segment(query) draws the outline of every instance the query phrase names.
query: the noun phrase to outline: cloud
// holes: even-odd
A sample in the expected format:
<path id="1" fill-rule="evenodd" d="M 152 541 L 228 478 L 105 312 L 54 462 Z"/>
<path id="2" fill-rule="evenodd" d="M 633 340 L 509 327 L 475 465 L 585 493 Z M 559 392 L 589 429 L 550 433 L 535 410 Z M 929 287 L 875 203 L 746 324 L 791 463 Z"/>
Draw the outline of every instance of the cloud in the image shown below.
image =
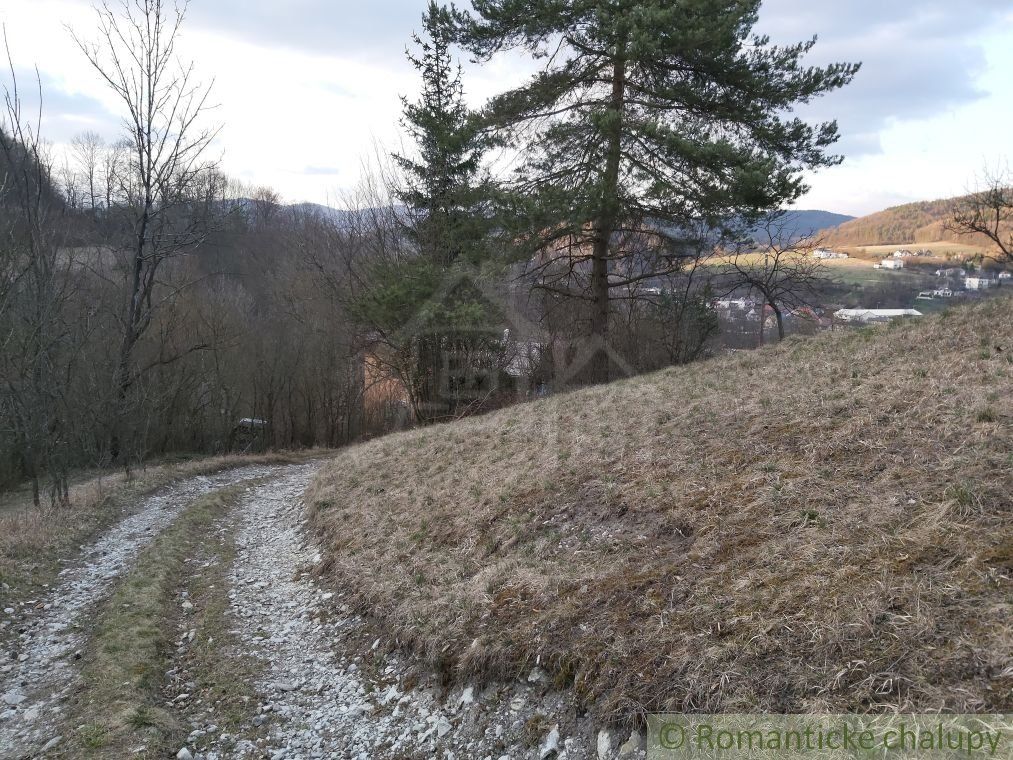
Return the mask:
<path id="1" fill-rule="evenodd" d="M 820 38 L 809 59 L 814 65 L 836 61 L 861 62 L 863 67 L 850 85 L 799 110 L 803 117 L 822 120 L 838 119 L 842 138 L 836 149 L 851 156 L 881 152 L 880 134 L 893 122 L 926 119 L 988 96 L 977 84 L 987 64 L 980 40 L 982 33 L 1003 19 L 1010 9 L 1007 0 L 966 0 L 958 4 L 948 0 L 850 0 L 846 3 L 819 3 L 808 0 L 767 0 L 762 7 L 758 30 L 770 35 L 774 42 L 789 43 L 816 35 Z"/>
<path id="2" fill-rule="evenodd" d="M 370 2 L 336 2 L 329 0 L 216 0 L 212 2 L 196 2 L 189 5 L 188 16 L 190 23 L 224 35 L 267 46 L 286 47 L 302 51 L 342 56 L 360 55 L 378 58 L 401 56 L 412 32 L 420 27 L 420 20 L 427 4 L 421 0 L 374 0 Z"/>
<path id="3" fill-rule="evenodd" d="M 1013 64 L 1013 5 L 1009 0 L 905 0 L 763 0 L 757 32 L 769 33 L 776 44 L 820 37 L 807 62 L 862 61 L 864 67 L 851 85 L 809 104 L 799 112 L 811 120 L 838 119 L 843 137 L 837 147 L 849 160 L 814 177 L 812 203 L 843 211 L 858 211 L 886 200 L 960 193 L 976 167 L 1010 149 L 1005 125 L 1013 122 L 1013 107 L 1006 96 L 1007 74 Z M 202 81 L 215 77 L 214 99 L 220 106 L 209 117 L 226 125 L 220 140 L 225 170 L 250 182 L 275 186 L 291 200 L 326 201 L 340 188 L 353 185 L 364 160 L 378 150 L 399 145 L 400 95 L 417 96 L 418 76 L 402 55 L 413 31 L 418 29 L 427 0 L 377 0 L 373 3 L 324 0 L 193 0 L 182 35 L 180 57 L 195 60 Z M 0 16 L 5 22 L 29 113 L 36 113 L 33 64 L 42 70 L 44 94 L 43 135 L 54 143 L 63 143 L 87 128 L 113 140 L 122 134 L 121 107 L 70 43 L 65 24 L 91 39 L 95 34 L 92 0 L 0 0 Z M 472 106 L 524 80 L 536 64 L 527 56 L 507 54 L 479 67 L 465 63 L 465 86 Z"/>
<path id="4" fill-rule="evenodd" d="M 41 120 L 42 136 L 50 142 L 63 143 L 84 131 L 92 131 L 111 141 L 119 137 L 122 130 L 122 121 L 99 100 L 84 94 L 66 91 L 60 81 L 40 71 L 37 78 L 35 70 L 21 66 L 15 66 L 13 80 L 9 70 L 0 71 L 0 86 L 11 90 L 16 80 L 23 118 L 33 122 L 39 118 L 40 92 L 41 84 Z"/>
<path id="5" fill-rule="evenodd" d="M 921 119 L 974 101 L 985 95 L 975 86 L 986 62 L 978 40 L 984 30 L 1009 18 L 1009 0 L 850 0 L 836 4 L 811 0 L 765 0 L 761 8 L 758 30 L 771 35 L 775 42 L 794 42 L 818 35 L 821 39 L 811 56 L 812 62 L 861 61 L 864 67 L 851 85 L 800 110 L 800 114 L 812 120 L 838 119 L 843 137 L 837 149 L 848 155 L 863 155 L 881 152 L 880 134 L 892 121 Z M 190 23 L 217 33 L 268 47 L 281 47 L 341 57 L 358 57 L 397 69 L 403 66 L 403 51 L 425 8 L 425 0 L 377 0 L 371 3 L 336 3 L 331 0 L 219 0 L 190 5 Z"/>
<path id="6" fill-rule="evenodd" d="M 303 170 L 303 174 L 311 176 L 328 176 L 341 174 L 341 170 L 337 167 L 321 166 L 306 166 Z"/>

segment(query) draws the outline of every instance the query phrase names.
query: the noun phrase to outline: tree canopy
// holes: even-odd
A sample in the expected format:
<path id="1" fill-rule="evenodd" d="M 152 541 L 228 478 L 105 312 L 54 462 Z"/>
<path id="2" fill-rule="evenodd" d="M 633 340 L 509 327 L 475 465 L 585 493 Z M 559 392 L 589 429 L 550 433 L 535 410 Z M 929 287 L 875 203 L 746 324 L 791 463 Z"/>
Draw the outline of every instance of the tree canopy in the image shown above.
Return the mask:
<path id="1" fill-rule="evenodd" d="M 474 14 L 457 14 L 461 42 L 481 61 L 507 49 L 523 49 L 546 63 L 528 83 L 493 98 L 484 112 L 489 122 L 513 137 L 525 156 L 512 182 L 514 235 L 535 249 L 563 245 L 573 267 L 590 269 L 586 288 L 570 294 L 591 302 L 590 333 L 598 341 L 606 338 L 611 290 L 679 269 L 678 255 L 663 255 L 648 267 L 623 268 L 622 262 L 641 253 L 613 242 L 615 234 L 631 229 L 654 234 L 660 247 L 670 246 L 683 230 L 704 227 L 725 234 L 797 199 L 806 190 L 802 171 L 833 165 L 841 159 L 829 151 L 839 135 L 835 121 L 811 124 L 792 114 L 795 107 L 849 83 L 860 65 L 840 62 L 820 68 L 803 63 L 816 38 L 783 47 L 753 33 L 760 0 L 474 0 Z M 597 372 L 598 379 L 608 379 L 604 364 Z"/>

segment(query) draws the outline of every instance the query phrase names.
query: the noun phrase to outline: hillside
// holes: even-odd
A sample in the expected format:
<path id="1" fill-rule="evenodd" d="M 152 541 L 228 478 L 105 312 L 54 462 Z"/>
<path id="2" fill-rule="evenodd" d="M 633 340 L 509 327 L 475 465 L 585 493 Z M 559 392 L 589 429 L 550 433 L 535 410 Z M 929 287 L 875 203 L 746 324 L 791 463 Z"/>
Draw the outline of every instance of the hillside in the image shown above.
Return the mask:
<path id="1" fill-rule="evenodd" d="M 855 218 L 855 217 L 822 210 L 791 209 L 786 212 L 782 221 L 785 226 L 783 232 L 793 240 L 810 236 L 819 231 L 831 227 L 838 226 Z"/>
<path id="2" fill-rule="evenodd" d="M 347 449 L 324 469 L 308 493 L 313 524 L 327 550 L 322 571 L 336 586 L 335 604 L 347 604 L 453 678 L 526 673 L 536 662 L 576 690 L 597 717 L 624 720 L 657 710 L 758 712 L 1013 711 L 1013 628 L 1011 610 L 1013 452 L 1013 302 L 1001 298 L 884 328 L 831 333 L 558 396 L 457 423 L 398 434 Z"/>
<path id="3" fill-rule="evenodd" d="M 971 236 L 958 235 L 946 229 L 946 224 L 965 198 L 951 198 L 905 204 L 851 220 L 822 230 L 821 236 L 827 246 L 845 247 L 873 245 L 926 243 L 936 241 L 971 243 L 985 245 L 988 241 Z"/>

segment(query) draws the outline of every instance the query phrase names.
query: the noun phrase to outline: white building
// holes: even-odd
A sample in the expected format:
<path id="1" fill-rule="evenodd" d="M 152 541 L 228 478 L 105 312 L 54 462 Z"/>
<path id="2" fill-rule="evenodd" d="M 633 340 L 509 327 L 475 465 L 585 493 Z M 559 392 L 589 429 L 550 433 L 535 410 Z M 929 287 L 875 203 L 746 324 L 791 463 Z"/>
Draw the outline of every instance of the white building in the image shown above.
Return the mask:
<path id="1" fill-rule="evenodd" d="M 900 269 L 904 268 L 904 261 L 901 259 L 884 259 L 881 264 L 881 268 L 886 269 Z"/>
<path id="2" fill-rule="evenodd" d="M 892 255 L 894 259 L 901 259 L 914 256 L 915 255 L 911 251 L 904 249 L 900 249 L 902 250 L 895 251 Z"/>
<path id="3" fill-rule="evenodd" d="M 812 254 L 815 259 L 846 259 L 850 257 L 847 253 L 833 251 L 828 249 L 819 248 L 814 250 Z"/>
<path id="4" fill-rule="evenodd" d="M 726 297 L 714 301 L 712 305 L 715 309 L 731 310 L 733 309 L 742 311 L 753 308 L 755 304 L 751 299 L 743 298 L 734 298 Z"/>
<path id="5" fill-rule="evenodd" d="M 969 290 L 984 290 L 993 286 L 997 283 L 990 278 L 982 276 L 969 276 L 964 279 L 965 287 Z"/>
<path id="6" fill-rule="evenodd" d="M 1003 271 L 998 274 L 997 279 L 1000 280 L 1010 279 L 1013 275 L 1013 274 L 1007 271 Z"/>
<path id="7" fill-rule="evenodd" d="M 896 318 L 922 316 L 922 313 L 914 309 L 841 309 L 833 313 L 835 320 L 851 323 L 865 323 L 886 322 Z"/>

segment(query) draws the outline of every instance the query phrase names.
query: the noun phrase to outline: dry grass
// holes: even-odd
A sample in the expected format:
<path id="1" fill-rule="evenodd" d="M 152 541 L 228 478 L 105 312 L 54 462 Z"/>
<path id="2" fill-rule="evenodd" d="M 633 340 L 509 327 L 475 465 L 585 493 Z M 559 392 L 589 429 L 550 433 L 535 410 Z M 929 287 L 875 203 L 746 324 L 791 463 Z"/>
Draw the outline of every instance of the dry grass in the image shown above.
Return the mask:
<path id="1" fill-rule="evenodd" d="M 905 249 L 913 251 L 924 250 L 931 252 L 933 258 L 945 261 L 948 254 L 953 255 L 973 256 L 977 254 L 988 253 L 989 249 L 984 246 L 947 241 L 936 241 L 934 242 L 922 242 L 880 245 L 854 246 L 844 246 L 839 249 L 855 254 L 873 256 L 880 258 L 891 255 L 895 251 Z M 914 261 L 924 261 L 929 260 L 929 256 Z"/>
<path id="2" fill-rule="evenodd" d="M 184 509 L 179 518 L 140 554 L 135 566 L 118 585 L 110 598 L 96 613 L 95 623 L 83 661 L 82 680 L 65 722 L 77 740 L 79 752 L 89 757 L 165 757 L 173 754 L 187 733 L 173 712 L 164 705 L 162 694 L 164 674 L 170 662 L 173 636 L 178 635 L 179 601 L 177 590 L 182 586 L 192 587 L 193 578 L 187 578 L 187 560 L 198 554 L 217 521 L 224 517 L 250 482 L 206 494 Z M 204 637 L 208 610 L 202 608 L 200 630 Z M 133 749 L 140 744 L 146 748 L 142 753 Z"/>
<path id="3" fill-rule="evenodd" d="M 0 607 L 39 594 L 39 587 L 53 582 L 63 562 L 73 557 L 81 544 L 89 541 L 133 508 L 142 496 L 177 480 L 250 464 L 284 463 L 322 455 L 320 450 L 295 453 L 273 453 L 245 456 L 233 455 L 151 466 L 132 471 L 130 478 L 120 471 L 95 477 L 70 488 L 70 506 L 62 509 L 32 508 L 29 503 L 21 509 L 9 509 L 0 516 Z"/>
<path id="4" fill-rule="evenodd" d="M 325 568 L 348 601 L 452 677 L 517 675 L 539 660 L 563 683 L 572 683 L 599 717 L 627 721 L 651 711 L 1013 711 L 1013 538 L 1010 495 L 1013 491 L 1013 300 L 999 298 L 919 320 L 799 340 L 503 410 L 481 418 L 391 436 L 346 450 L 324 469 L 309 493 L 314 524 L 329 551 Z"/>

